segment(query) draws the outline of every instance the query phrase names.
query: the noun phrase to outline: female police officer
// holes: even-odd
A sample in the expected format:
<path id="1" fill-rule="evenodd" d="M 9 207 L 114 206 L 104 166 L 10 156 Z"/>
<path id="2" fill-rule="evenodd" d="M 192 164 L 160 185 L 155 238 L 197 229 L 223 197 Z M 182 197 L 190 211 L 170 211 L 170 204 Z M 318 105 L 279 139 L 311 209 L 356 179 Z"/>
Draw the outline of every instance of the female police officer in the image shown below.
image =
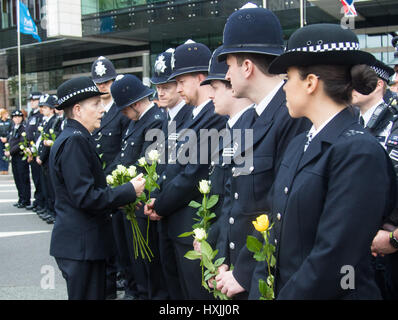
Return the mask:
<path id="1" fill-rule="evenodd" d="M 377 75 L 361 64 L 373 64 L 374 56 L 359 50 L 358 39 L 352 31 L 333 24 L 317 24 L 304 27 L 296 31 L 289 40 L 287 50 L 270 65 L 269 72 L 275 74 L 287 73 L 287 82 L 284 87 L 289 113 L 293 118 L 306 117 L 314 124 L 309 132 L 299 135 L 291 142 L 286 151 L 274 185 L 272 218 L 277 261 L 275 279 L 277 299 L 376 299 L 381 297 L 374 280 L 370 259 L 370 246 L 384 215 L 389 213 L 395 201 L 395 190 L 394 173 L 388 156 L 378 142 L 360 126 L 347 107 L 350 103 L 352 89 L 368 94 L 376 87 Z"/>
<path id="2" fill-rule="evenodd" d="M 65 81 L 58 89 L 59 104 L 58 109 L 63 109 L 68 120 L 64 130 L 56 140 L 50 152 L 50 175 L 52 179 L 55 192 L 55 209 L 57 218 L 55 222 L 51 240 L 50 253 L 55 259 L 66 280 L 69 299 L 105 299 L 106 277 L 106 260 L 113 252 L 113 242 L 112 226 L 109 214 L 111 210 L 135 201 L 136 195 L 140 195 L 143 191 L 145 182 L 141 175 L 122 186 L 111 188 L 107 186 L 100 159 L 96 151 L 95 144 L 90 133 L 99 126 L 104 109 L 100 100 L 100 93 L 92 80 L 87 77 L 81 77 Z"/>

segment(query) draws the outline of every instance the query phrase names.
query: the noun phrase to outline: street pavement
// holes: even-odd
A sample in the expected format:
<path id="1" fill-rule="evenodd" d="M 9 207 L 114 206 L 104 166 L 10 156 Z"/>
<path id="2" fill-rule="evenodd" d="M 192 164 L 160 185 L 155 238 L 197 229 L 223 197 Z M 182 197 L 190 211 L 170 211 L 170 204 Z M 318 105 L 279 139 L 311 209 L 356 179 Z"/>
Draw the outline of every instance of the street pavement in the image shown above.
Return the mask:
<path id="1" fill-rule="evenodd" d="M 17 193 L 12 174 L 0 176 L 0 300 L 67 300 L 66 284 L 57 266 L 55 259 L 49 255 L 49 247 L 53 225 L 50 225 L 40 219 L 34 212 L 14 207 L 12 204 L 18 201 Z M 34 191 L 33 180 L 32 182 L 32 197 Z"/>

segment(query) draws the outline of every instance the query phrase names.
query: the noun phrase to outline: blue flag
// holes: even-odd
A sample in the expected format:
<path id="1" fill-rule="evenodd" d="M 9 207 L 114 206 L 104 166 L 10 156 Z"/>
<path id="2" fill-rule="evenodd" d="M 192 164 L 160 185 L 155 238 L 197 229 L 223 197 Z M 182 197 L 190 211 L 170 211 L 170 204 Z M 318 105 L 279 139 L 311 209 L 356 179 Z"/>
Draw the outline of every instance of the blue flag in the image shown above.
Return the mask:
<path id="1" fill-rule="evenodd" d="M 33 36 L 34 38 L 40 42 L 41 42 L 41 39 L 38 34 L 38 30 L 31 16 L 27 7 L 20 1 L 19 0 L 20 21 L 20 32 L 25 34 L 29 34 Z"/>

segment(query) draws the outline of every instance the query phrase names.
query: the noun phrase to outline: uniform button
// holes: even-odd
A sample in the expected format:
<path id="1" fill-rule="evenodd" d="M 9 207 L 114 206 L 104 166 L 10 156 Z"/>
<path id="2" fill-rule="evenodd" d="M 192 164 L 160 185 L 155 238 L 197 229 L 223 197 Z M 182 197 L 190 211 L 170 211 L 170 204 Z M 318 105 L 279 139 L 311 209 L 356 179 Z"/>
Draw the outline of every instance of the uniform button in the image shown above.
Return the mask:
<path id="1" fill-rule="evenodd" d="M 131 146 L 135 145 L 134 144 L 134 142 L 131 142 Z"/>
<path id="2" fill-rule="evenodd" d="M 123 154 L 122 152 L 121 157 L 124 157 L 124 153 Z"/>
<path id="3" fill-rule="evenodd" d="M 166 180 L 166 175 L 163 175 L 163 180 Z"/>
<path id="4" fill-rule="evenodd" d="M 254 168 L 252 165 L 249 169 L 250 173 L 251 172 L 255 169 Z"/>
<path id="5" fill-rule="evenodd" d="M 236 245 L 232 242 L 230 242 L 229 246 L 231 250 L 234 250 L 235 246 Z"/>
<path id="6" fill-rule="evenodd" d="M 109 136 L 111 136 L 111 134 L 113 133 L 109 132 Z"/>
<path id="7" fill-rule="evenodd" d="M 277 245 L 277 241 L 278 242 L 276 238 L 274 241 L 275 245 Z"/>
<path id="8" fill-rule="evenodd" d="M 288 187 L 285 187 L 284 189 L 284 193 L 287 194 L 288 194 L 288 190 L 289 191 Z"/>
<path id="9" fill-rule="evenodd" d="M 238 199 L 239 197 L 238 193 L 235 193 L 234 196 L 235 199 Z"/>
<path id="10" fill-rule="evenodd" d="M 233 174 L 235 171 L 235 167 L 233 167 L 231 171 L 232 171 Z"/>
<path id="11" fill-rule="evenodd" d="M 281 214 L 279 212 L 277 215 L 277 219 L 280 220 L 281 220 Z"/>
<path id="12" fill-rule="evenodd" d="M 225 165 L 224 161 L 222 164 L 222 167 L 226 166 Z"/>
<path id="13" fill-rule="evenodd" d="M 229 218 L 229 222 L 231 225 L 234 224 L 234 219 L 235 218 L 231 217 Z"/>
<path id="14" fill-rule="evenodd" d="M 97 143 L 96 148 L 100 148 L 101 146 L 102 145 L 98 144 Z"/>
<path id="15" fill-rule="evenodd" d="M 213 161 L 211 161 L 211 166 L 214 166 L 215 164 L 215 162 Z"/>

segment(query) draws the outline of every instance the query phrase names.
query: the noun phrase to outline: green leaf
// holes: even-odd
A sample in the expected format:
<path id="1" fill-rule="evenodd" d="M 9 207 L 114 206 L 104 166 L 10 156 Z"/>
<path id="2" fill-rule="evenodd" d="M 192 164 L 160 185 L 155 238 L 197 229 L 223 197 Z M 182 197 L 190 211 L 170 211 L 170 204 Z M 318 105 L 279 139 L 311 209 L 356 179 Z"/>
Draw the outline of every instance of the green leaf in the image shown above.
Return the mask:
<path id="1" fill-rule="evenodd" d="M 274 255 L 271 256 L 270 267 L 274 267 L 276 264 L 276 259 Z"/>
<path id="2" fill-rule="evenodd" d="M 206 256 L 209 260 L 211 260 L 213 255 L 213 250 L 210 245 L 209 243 L 204 240 L 202 241 L 201 242 L 201 250 L 202 254 Z"/>
<path id="3" fill-rule="evenodd" d="M 257 261 L 265 261 L 266 259 L 266 253 L 263 251 L 259 251 L 261 252 L 256 252 L 253 256 L 253 258 Z"/>
<path id="4" fill-rule="evenodd" d="M 193 260 L 200 259 L 201 255 L 199 252 L 192 250 L 190 251 L 189 251 L 183 256 L 186 258 L 190 260 Z"/>
<path id="5" fill-rule="evenodd" d="M 219 199 L 219 195 L 212 195 L 208 201 L 207 204 L 207 209 L 209 209 L 215 206 L 217 203 Z"/>
<path id="6" fill-rule="evenodd" d="M 214 263 L 215 266 L 218 267 L 222 265 L 225 260 L 225 257 L 224 257 L 217 259 Z"/>
<path id="7" fill-rule="evenodd" d="M 266 296 L 267 288 L 266 290 L 267 285 L 265 281 L 262 279 L 260 279 L 259 282 L 259 291 L 261 294 L 261 295 L 265 297 Z"/>
<path id="8" fill-rule="evenodd" d="M 183 237 L 187 237 L 192 235 L 195 233 L 192 231 L 190 232 L 186 232 L 182 234 L 181 233 L 178 237 L 182 238 Z"/>
<path id="9" fill-rule="evenodd" d="M 262 244 L 258 239 L 253 236 L 249 235 L 247 238 L 246 243 L 248 250 L 254 253 L 258 252 L 262 249 L 263 245 Z"/>
<path id="10" fill-rule="evenodd" d="M 205 267 L 209 270 L 214 273 L 215 271 L 216 273 L 216 269 L 215 267 L 208 257 L 209 256 L 207 256 L 203 254 L 202 255 L 202 262 Z M 202 248 L 202 243 L 201 246 Z"/>
<path id="11" fill-rule="evenodd" d="M 189 204 L 188 206 L 195 208 L 197 208 L 201 207 L 201 204 L 197 202 L 192 200 Z"/>

